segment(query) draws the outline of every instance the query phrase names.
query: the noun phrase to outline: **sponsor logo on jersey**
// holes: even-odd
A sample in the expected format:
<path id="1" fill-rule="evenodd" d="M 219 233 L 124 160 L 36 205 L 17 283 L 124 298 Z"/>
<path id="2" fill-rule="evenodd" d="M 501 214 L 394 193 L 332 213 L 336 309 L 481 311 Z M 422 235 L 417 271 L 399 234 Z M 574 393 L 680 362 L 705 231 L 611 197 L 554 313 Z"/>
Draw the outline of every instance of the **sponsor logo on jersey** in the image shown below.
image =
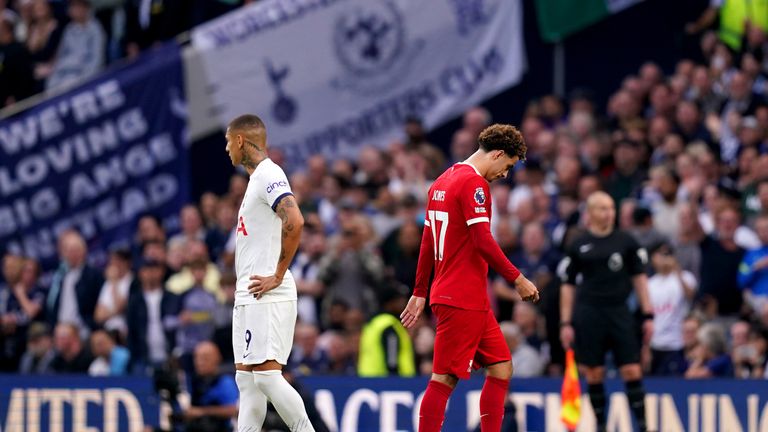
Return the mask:
<path id="1" fill-rule="evenodd" d="M 485 207 L 475 207 L 475 213 L 486 213 L 487 211 Z"/>
<path id="2" fill-rule="evenodd" d="M 486 197 L 484 191 L 482 187 L 478 187 L 475 191 L 474 194 L 474 198 L 475 202 L 479 205 L 483 205 L 486 201 Z"/>
<path id="3" fill-rule="evenodd" d="M 279 187 L 287 187 L 288 185 L 287 181 L 282 180 L 280 181 L 271 183 L 271 184 L 267 186 L 266 191 L 269 195 L 272 191 Z"/>
<path id="4" fill-rule="evenodd" d="M 579 247 L 579 252 L 582 253 L 586 253 L 590 251 L 593 247 L 593 244 L 589 243 L 591 244 L 585 244 Z"/>

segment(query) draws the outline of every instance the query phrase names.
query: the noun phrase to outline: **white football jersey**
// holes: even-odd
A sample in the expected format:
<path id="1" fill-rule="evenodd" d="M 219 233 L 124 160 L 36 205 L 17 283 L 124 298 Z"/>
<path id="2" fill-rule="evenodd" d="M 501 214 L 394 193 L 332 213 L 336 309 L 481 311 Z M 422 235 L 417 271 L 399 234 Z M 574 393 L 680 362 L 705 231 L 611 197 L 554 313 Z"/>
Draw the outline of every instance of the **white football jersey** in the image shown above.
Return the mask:
<path id="1" fill-rule="evenodd" d="M 282 222 L 275 211 L 280 199 L 293 194 L 284 171 L 268 157 L 258 164 L 249 181 L 243 201 L 239 209 L 236 236 L 235 266 L 237 278 L 235 301 L 236 306 L 248 304 L 288 301 L 297 299 L 296 285 L 290 270 L 286 271 L 281 285 L 263 296 L 258 301 L 248 291 L 251 275 L 265 276 L 274 275 L 282 247 Z"/>

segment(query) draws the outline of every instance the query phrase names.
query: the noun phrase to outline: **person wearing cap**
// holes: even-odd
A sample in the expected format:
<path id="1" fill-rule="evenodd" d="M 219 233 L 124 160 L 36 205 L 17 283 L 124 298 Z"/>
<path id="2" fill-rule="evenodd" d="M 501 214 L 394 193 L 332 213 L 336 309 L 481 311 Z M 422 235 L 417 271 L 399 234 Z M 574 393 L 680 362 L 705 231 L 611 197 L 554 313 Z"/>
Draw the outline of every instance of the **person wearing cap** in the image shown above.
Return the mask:
<path id="1" fill-rule="evenodd" d="M 399 320 L 399 314 L 405 307 L 407 303 L 407 296 L 399 291 L 394 286 L 383 291 L 380 296 L 380 302 L 382 306 L 382 312 L 375 316 L 364 326 L 360 339 L 360 350 L 357 367 L 358 375 L 362 377 L 375 377 L 398 376 L 405 377 L 414 376 L 416 372 L 415 358 L 413 346 L 410 336 Z"/>
<path id="2" fill-rule="evenodd" d="M 175 331 L 178 327 L 179 301 L 177 296 L 167 291 L 163 284 L 164 268 L 163 263 L 149 259 L 143 259 L 139 264 L 139 269 L 138 273 L 141 289 L 130 291 L 126 315 L 129 326 L 127 340 L 127 346 L 131 353 L 130 370 L 138 374 L 146 374 L 149 368 L 157 367 L 168 360 L 171 349 L 175 344 Z"/>
<path id="3" fill-rule="evenodd" d="M 683 331 L 683 323 L 688 312 L 698 284 L 693 274 L 682 269 L 676 259 L 671 245 L 666 242 L 660 242 L 650 249 L 650 256 L 654 274 L 648 280 L 648 291 L 654 314 L 654 332 L 650 342 L 652 358 L 651 365 L 651 375 L 680 375 L 684 372 L 685 366 Z"/>

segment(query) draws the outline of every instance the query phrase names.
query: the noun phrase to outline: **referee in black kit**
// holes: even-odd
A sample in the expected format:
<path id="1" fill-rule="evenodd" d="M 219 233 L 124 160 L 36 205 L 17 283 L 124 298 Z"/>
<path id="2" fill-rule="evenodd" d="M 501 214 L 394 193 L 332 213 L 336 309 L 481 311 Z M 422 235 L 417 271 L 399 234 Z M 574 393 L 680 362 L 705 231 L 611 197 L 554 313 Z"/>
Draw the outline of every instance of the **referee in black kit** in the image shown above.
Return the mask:
<path id="1" fill-rule="evenodd" d="M 615 229 L 615 210 L 613 198 L 603 192 L 596 192 L 587 197 L 587 232 L 576 238 L 567 249 L 567 256 L 560 264 L 559 272 L 563 282 L 561 289 L 561 324 L 560 336 L 564 349 L 574 345 L 577 362 L 585 372 L 590 400 L 595 413 L 598 432 L 606 431 L 606 397 L 604 385 L 605 367 L 605 354 L 610 350 L 624 380 L 628 399 L 641 432 L 647 432 L 644 401 L 645 393 L 641 380 L 640 348 L 635 327 L 636 319 L 625 304 L 634 286 L 643 315 L 643 338 L 646 344 L 653 333 L 653 317 L 647 289 L 647 277 L 644 272 L 648 254 L 628 233 Z"/>

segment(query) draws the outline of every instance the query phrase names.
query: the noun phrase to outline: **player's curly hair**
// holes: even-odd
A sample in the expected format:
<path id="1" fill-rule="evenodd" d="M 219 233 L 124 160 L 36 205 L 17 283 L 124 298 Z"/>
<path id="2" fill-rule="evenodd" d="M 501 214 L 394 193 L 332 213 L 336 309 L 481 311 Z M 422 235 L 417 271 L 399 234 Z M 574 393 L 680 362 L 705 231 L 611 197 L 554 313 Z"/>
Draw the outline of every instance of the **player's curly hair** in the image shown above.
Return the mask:
<path id="1" fill-rule="evenodd" d="M 526 157 L 527 147 L 521 133 L 516 127 L 506 124 L 494 124 L 484 129 L 480 134 L 478 138 L 479 147 L 486 151 L 501 150 L 511 157 L 518 156 L 520 161 L 524 161 Z"/>

